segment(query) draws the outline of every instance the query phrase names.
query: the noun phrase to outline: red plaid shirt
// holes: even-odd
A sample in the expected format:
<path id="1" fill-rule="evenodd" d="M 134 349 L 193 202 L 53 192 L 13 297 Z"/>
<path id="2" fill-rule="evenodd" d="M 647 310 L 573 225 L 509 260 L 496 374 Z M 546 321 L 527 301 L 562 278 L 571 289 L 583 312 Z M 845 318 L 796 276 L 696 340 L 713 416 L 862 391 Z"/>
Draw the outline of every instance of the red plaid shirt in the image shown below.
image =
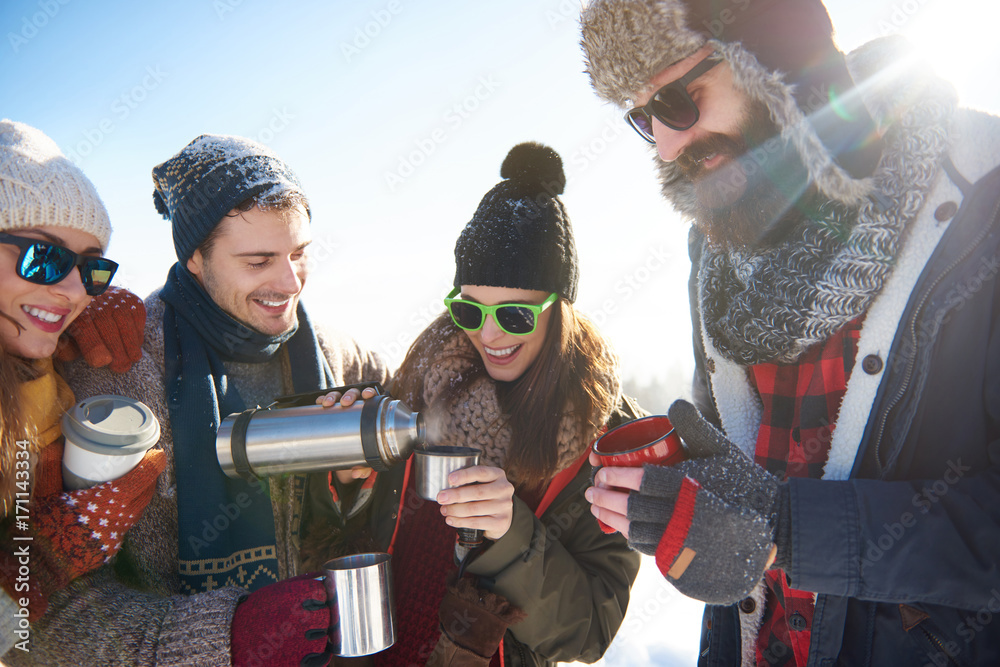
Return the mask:
<path id="1" fill-rule="evenodd" d="M 860 317 L 826 340 L 810 348 L 792 365 L 765 363 L 751 367 L 749 375 L 763 404 L 763 416 L 755 451 L 756 462 L 780 478 L 795 477 L 820 478 L 827 459 L 839 409 L 856 358 L 861 322 Z M 790 588 L 784 571 L 773 569 L 765 573 L 765 607 L 757 644 L 756 658 L 758 666 L 804 666 L 807 662 L 814 608 L 813 593 Z"/>

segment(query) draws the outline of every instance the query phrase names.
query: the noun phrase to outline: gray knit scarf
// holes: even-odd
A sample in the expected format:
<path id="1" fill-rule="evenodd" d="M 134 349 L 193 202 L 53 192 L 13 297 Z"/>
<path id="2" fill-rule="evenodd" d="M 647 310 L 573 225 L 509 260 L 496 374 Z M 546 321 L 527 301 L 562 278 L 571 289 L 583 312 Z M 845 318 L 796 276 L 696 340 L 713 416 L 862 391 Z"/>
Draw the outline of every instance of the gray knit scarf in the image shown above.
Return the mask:
<path id="1" fill-rule="evenodd" d="M 825 208 L 832 215 L 818 220 L 805 220 L 775 246 L 747 251 L 723 251 L 704 242 L 699 276 L 700 292 L 705 331 L 722 355 L 745 366 L 765 362 L 791 363 L 813 344 L 822 341 L 865 312 L 882 289 L 905 239 L 907 227 L 917 215 L 940 172 L 940 162 L 950 143 L 949 125 L 956 106 L 954 91 L 944 82 L 932 76 L 876 76 L 871 77 L 868 88 L 876 89 L 880 97 L 869 101 L 881 126 L 886 128 L 884 155 L 873 177 L 875 194 L 859 207 L 856 220 L 836 220 L 837 204 Z"/>

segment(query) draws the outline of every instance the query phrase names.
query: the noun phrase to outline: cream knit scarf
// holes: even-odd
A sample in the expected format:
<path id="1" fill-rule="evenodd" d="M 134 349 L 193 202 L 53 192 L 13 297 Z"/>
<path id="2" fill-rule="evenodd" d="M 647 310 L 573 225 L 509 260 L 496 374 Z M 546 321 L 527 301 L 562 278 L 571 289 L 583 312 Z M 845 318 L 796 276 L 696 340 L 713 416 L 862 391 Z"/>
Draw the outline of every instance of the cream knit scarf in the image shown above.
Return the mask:
<path id="1" fill-rule="evenodd" d="M 743 252 L 721 252 L 705 243 L 699 278 L 705 328 L 718 350 L 731 360 L 747 365 L 765 362 L 791 363 L 808 347 L 827 338 L 850 321 L 865 313 L 893 268 L 910 222 L 916 217 L 938 175 L 940 161 L 949 146 L 949 124 L 955 108 L 955 96 L 950 87 L 931 75 L 899 77 L 890 67 L 868 81 L 880 96 L 870 103 L 881 126 L 886 128 L 884 155 L 873 177 L 875 193 L 859 207 L 856 221 L 807 220 L 774 247 Z"/>

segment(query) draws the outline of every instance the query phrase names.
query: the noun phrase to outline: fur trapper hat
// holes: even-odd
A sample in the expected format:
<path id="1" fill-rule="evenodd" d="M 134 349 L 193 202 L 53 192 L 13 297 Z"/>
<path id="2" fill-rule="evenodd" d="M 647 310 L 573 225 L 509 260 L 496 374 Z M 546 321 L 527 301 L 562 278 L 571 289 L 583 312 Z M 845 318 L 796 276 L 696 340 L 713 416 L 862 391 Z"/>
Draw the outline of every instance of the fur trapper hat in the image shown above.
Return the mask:
<path id="1" fill-rule="evenodd" d="M 581 13 L 582 44 L 592 85 L 600 97 L 624 109 L 647 90 L 650 80 L 667 67 L 687 57 L 708 43 L 730 65 L 735 86 L 767 107 L 782 137 L 794 147 L 821 194 L 847 205 L 859 205 L 871 192 L 870 176 L 882 155 L 876 128 L 847 69 L 843 54 L 835 47 L 830 19 L 820 0 L 754 0 L 725 3 L 709 0 L 591 0 Z M 673 163 L 660 163 L 664 194 L 683 210 L 687 207 L 686 195 L 675 191 L 682 181 Z"/>

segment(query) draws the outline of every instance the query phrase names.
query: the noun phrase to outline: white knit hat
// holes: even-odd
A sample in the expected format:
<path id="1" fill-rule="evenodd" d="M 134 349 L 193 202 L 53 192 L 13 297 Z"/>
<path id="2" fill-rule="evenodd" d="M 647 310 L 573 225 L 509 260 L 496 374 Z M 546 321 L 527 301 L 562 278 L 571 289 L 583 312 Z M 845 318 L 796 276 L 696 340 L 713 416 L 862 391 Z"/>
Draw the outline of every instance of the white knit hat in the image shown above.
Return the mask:
<path id="1" fill-rule="evenodd" d="M 0 121 L 0 230 L 20 229 L 43 226 L 55 226 L 76 229 L 95 235 L 103 249 L 107 248 L 111 232 L 109 216 L 91 181 L 65 156 L 51 139 L 37 129 L 25 124 L 5 119 Z"/>

